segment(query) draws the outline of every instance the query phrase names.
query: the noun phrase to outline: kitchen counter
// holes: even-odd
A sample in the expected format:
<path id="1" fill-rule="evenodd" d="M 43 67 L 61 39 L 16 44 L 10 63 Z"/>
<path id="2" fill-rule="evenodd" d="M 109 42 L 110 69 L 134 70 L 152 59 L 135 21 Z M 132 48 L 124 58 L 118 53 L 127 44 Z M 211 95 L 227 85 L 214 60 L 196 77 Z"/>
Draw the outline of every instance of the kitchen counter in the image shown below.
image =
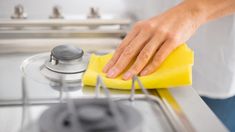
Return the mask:
<path id="1" fill-rule="evenodd" d="M 210 109 L 200 97 L 195 90 L 191 87 L 186 87 L 188 88 L 175 88 L 169 89 L 170 92 L 182 109 L 182 110 L 188 118 L 188 119 L 191 123 L 197 132 L 224 132 L 228 131 L 222 123 Z"/>

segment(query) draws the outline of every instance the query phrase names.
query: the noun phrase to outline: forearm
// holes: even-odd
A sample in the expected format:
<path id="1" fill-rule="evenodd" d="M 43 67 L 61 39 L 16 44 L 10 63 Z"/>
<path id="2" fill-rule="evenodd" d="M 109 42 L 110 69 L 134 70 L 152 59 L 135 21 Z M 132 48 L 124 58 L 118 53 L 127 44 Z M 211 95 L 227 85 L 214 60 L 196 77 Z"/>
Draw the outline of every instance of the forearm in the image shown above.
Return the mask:
<path id="1" fill-rule="evenodd" d="M 107 77 L 114 78 L 119 75 L 126 69 L 129 64 L 131 64 L 130 68 L 126 71 L 122 78 L 125 80 L 131 79 L 135 75 L 139 74 L 142 76 L 147 75 L 154 72 L 163 62 L 172 51 L 180 45 L 188 40 L 202 24 L 214 19 L 231 14 L 235 11 L 235 0 L 187 0 L 159 15 L 149 19 L 136 23 L 132 30 L 130 32 L 122 42 L 115 52 L 112 58 L 103 70 L 107 75 Z M 132 65 L 131 62 L 135 62 Z"/>
<path id="2" fill-rule="evenodd" d="M 232 14 L 235 12 L 235 0 L 187 0 L 183 2 L 178 6 L 186 6 L 191 7 L 191 11 L 196 15 L 201 15 L 201 16 L 203 19 L 203 23 L 205 23 L 211 20 L 212 20 L 225 16 Z"/>

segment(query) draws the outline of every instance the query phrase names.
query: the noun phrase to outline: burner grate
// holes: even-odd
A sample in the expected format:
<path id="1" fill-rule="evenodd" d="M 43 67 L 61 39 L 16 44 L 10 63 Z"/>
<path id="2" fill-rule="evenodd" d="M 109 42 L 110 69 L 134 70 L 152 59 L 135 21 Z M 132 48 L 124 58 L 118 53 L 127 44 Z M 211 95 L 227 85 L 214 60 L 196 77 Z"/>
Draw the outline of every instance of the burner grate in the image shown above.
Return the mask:
<path id="1" fill-rule="evenodd" d="M 119 128 L 115 121 L 115 118 L 118 117 L 122 123 L 122 132 L 140 132 L 141 130 L 142 118 L 140 114 L 133 107 L 123 104 L 119 102 L 111 102 L 117 106 L 114 114 L 109 108 L 109 102 L 105 99 L 76 99 L 78 100 L 73 100 L 75 105 L 75 109 L 76 115 L 68 112 L 67 104 L 60 104 L 52 107 L 43 113 L 39 121 L 40 130 L 43 132 L 74 132 L 75 129 L 78 132 L 121 132 L 120 128 Z M 75 120 L 71 119 L 75 117 Z"/>
<path id="2" fill-rule="evenodd" d="M 150 95 L 148 91 L 144 88 L 137 76 L 133 76 L 131 94 L 129 95 L 119 95 L 111 96 L 110 92 L 105 86 L 100 76 L 98 76 L 95 91 L 95 96 L 80 97 L 73 99 L 70 94 L 71 92 L 66 91 L 67 86 L 60 88 L 65 90 L 62 94 L 66 93 L 65 100 L 63 98 L 60 103 L 50 107 L 45 111 L 41 115 L 39 119 L 34 124 L 36 127 L 32 127 L 30 123 L 32 129 L 26 131 L 24 124 L 25 124 L 23 119 L 22 123 L 22 132 L 86 132 L 149 132 L 156 131 L 179 132 L 194 131 L 191 129 L 187 129 L 178 118 L 174 112 L 159 98 L 156 96 Z M 27 109 L 29 104 L 27 104 L 27 89 L 25 89 L 25 96 L 23 108 L 26 116 Z M 135 94 L 135 81 L 139 85 L 143 93 L 144 94 Z M 100 96 L 101 87 L 105 96 Z"/>

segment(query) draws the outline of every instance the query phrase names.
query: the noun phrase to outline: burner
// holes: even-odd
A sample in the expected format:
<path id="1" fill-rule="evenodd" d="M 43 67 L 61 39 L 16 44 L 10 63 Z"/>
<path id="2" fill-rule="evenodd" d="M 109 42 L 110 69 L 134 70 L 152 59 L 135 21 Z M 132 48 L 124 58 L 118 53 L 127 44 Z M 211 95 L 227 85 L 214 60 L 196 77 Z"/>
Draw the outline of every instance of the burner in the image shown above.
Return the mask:
<path id="1" fill-rule="evenodd" d="M 75 88 L 75 89 L 81 85 L 81 82 L 82 76 L 86 69 L 88 62 L 88 58 L 83 56 L 87 56 L 83 51 L 82 49 L 78 48 L 68 45 L 61 45 L 52 49 L 50 57 L 41 68 L 41 73 L 48 79 L 52 81 L 50 84 L 52 87 L 57 89 L 61 87 L 62 85 L 66 85 L 66 87 L 70 89 L 70 90 Z"/>
<path id="2" fill-rule="evenodd" d="M 74 46 L 63 45 L 59 45 L 61 46 L 58 46 L 52 49 L 51 53 L 53 57 L 54 57 L 59 60 L 70 60 L 68 61 L 73 60 L 80 59 L 83 55 L 84 53 L 82 49 L 73 47 Z"/>
<path id="3" fill-rule="evenodd" d="M 75 115 L 70 113 L 67 104 L 61 104 L 54 106 L 50 108 L 44 112 L 39 120 L 39 124 L 40 132 L 75 132 L 73 131 L 80 132 L 140 132 L 142 127 L 142 118 L 140 114 L 137 110 L 130 106 L 125 105 L 118 102 L 111 101 L 107 99 L 80 99 L 78 100 L 74 100 L 75 108 Z M 77 124 L 73 124 L 72 118 L 74 118 Z M 113 106 L 114 109 L 110 108 Z"/>

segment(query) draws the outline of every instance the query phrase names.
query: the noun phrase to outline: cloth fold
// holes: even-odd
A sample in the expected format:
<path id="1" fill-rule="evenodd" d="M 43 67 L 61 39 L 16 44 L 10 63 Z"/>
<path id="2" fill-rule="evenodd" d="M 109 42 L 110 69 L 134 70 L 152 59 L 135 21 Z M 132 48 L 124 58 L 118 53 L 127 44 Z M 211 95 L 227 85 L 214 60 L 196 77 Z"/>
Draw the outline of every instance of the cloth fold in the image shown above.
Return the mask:
<path id="1" fill-rule="evenodd" d="M 156 71 L 149 75 L 145 76 L 140 76 L 139 78 L 145 88 L 149 89 L 162 88 L 167 88 L 174 87 L 191 85 L 192 83 L 192 67 L 194 60 L 194 56 L 193 52 L 186 44 L 182 44 L 182 45 L 175 49 L 167 58 Z M 107 78 L 105 73 L 101 72 L 106 63 L 111 59 L 112 55 L 113 54 L 109 54 L 101 56 L 96 55 L 92 54 L 90 58 L 90 61 L 87 69 L 83 77 L 83 84 L 86 85 L 95 86 L 96 84 L 96 79 L 99 74 L 101 76 L 103 81 L 108 88 L 121 89 L 130 89 L 132 81 L 130 80 L 125 81 L 121 79 L 122 74 L 121 74 L 116 78 L 115 79 Z M 140 87 L 136 84 L 136 89 Z"/>

